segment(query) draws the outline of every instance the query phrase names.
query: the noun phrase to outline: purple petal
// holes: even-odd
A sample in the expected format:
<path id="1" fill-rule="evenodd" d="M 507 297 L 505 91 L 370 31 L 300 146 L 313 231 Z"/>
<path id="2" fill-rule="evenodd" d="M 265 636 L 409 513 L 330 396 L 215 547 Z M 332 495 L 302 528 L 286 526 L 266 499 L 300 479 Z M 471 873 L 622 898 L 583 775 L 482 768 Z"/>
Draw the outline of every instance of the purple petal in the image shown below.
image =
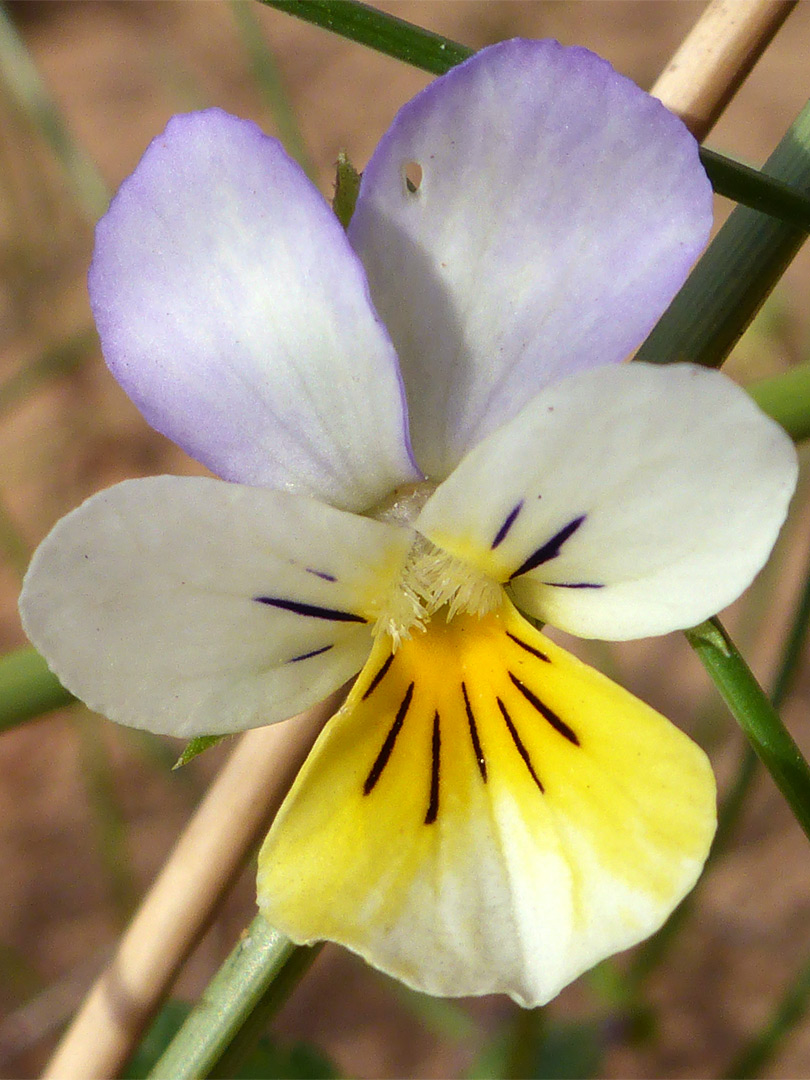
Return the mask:
<path id="1" fill-rule="evenodd" d="M 711 191 L 690 133 L 663 106 L 586 49 L 561 47 L 557 42 L 513 40 L 488 48 L 436 81 L 401 110 L 366 169 L 350 236 L 367 269 L 373 298 L 398 351 L 409 398 L 414 449 L 423 469 L 436 478 L 447 475 L 468 449 L 519 411 L 541 388 L 567 374 L 624 358 L 644 337 L 674 295 L 707 238 L 711 217 Z M 421 184 L 411 192 L 404 176 L 410 162 L 421 166 Z"/>
<path id="2" fill-rule="evenodd" d="M 331 210 L 277 141 L 262 134 L 254 124 L 215 110 L 175 117 L 150 147 L 98 226 L 95 253 L 89 279 L 91 300 L 108 366 L 150 423 L 223 478 L 313 495 L 342 508 L 364 509 L 416 474 L 409 452 L 403 394 L 394 350 L 371 305 L 363 271 Z"/>

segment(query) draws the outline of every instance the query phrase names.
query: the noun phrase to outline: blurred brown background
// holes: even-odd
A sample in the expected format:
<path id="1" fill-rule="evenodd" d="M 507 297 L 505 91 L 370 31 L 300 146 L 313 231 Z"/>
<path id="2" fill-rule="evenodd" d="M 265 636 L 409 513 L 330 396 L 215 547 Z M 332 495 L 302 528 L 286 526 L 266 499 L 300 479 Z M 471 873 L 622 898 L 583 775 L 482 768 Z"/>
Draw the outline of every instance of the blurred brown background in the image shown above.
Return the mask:
<path id="1" fill-rule="evenodd" d="M 79 709 L 29 724 L 0 738 L 0 1076 L 31 1075 L 42 1064 L 58 1024 L 73 1010 L 226 750 L 219 747 L 180 774 L 166 771 L 178 748 L 126 732 Z M 4 652 L 23 643 L 15 604 L 21 572 L 33 547 L 58 517 L 95 490 L 131 475 L 201 470 L 146 425 L 107 373 L 93 342 L 84 284 L 100 192 L 93 171 L 74 155 L 68 177 L 6 82 L 0 89 L 0 643 Z M 662 1012 L 656 1037 L 631 1046 L 621 1030 L 611 1033 L 609 1076 L 704 1076 L 721 1070 L 742 1039 L 760 1024 L 785 983 L 810 955 L 810 850 L 770 782 L 761 777 L 733 852 L 706 883 L 700 908 L 667 966 L 653 978 L 651 996 Z M 244 14 L 225 1 L 23 3 L 8 8 L 73 136 L 112 192 L 173 113 L 216 103 L 280 133 L 273 112 L 254 77 L 244 43 Z M 420 1021 L 418 1002 L 341 950 L 328 946 L 274 1025 L 283 1036 L 308 1038 L 332 1054 L 345 1074 L 360 1076 L 461 1076 L 490 1032 L 514 1012 L 510 1002 L 496 998 L 467 1003 L 473 1023 L 452 1034 L 437 1012 Z M 334 164 L 340 148 L 361 168 L 399 106 L 429 81 L 430 76 L 253 3 L 248 11 L 270 49 L 323 192 L 330 195 Z M 551 37 L 592 48 L 648 88 L 704 6 L 691 0 L 412 2 L 381 4 L 385 9 L 476 48 L 509 36 Z M 800 3 L 709 140 L 709 145 L 759 166 L 800 109 L 810 86 L 810 4 Z M 733 773 L 741 743 L 682 639 L 674 638 L 590 654 L 710 748 L 722 782 Z M 736 613 L 732 625 L 760 677 L 768 683 L 807 551 L 807 506 L 804 500 L 760 586 Z M 809 262 L 805 250 L 736 352 L 729 369 L 743 379 L 777 372 L 810 355 Z M 249 871 L 182 977 L 179 993 L 196 996 L 254 911 Z M 810 1075 L 810 1024 L 802 1024 L 768 1073 L 780 1077 Z M 785 714 L 802 747 L 809 751 L 807 668 Z M 554 1015 L 575 1017 L 594 1002 L 587 985 L 576 985 L 554 1003 Z"/>

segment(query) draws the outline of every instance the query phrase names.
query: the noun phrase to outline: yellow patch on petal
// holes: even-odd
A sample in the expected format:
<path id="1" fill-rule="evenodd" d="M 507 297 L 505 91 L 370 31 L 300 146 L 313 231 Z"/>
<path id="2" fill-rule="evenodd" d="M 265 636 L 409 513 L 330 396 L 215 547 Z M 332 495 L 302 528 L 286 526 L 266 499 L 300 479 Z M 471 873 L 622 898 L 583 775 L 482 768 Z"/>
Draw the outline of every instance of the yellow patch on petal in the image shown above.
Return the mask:
<path id="1" fill-rule="evenodd" d="M 259 903 L 268 920 L 296 941 L 334 939 L 415 988 L 448 997 L 504 991 L 526 1006 L 545 1002 L 587 967 L 653 933 L 694 883 L 707 854 L 715 824 L 714 781 L 704 753 L 663 717 L 535 631 L 508 602 L 484 616 L 461 614 L 446 622 L 440 613 L 393 652 L 388 636 L 380 636 L 343 709 L 326 727 L 285 802 L 260 854 Z"/>

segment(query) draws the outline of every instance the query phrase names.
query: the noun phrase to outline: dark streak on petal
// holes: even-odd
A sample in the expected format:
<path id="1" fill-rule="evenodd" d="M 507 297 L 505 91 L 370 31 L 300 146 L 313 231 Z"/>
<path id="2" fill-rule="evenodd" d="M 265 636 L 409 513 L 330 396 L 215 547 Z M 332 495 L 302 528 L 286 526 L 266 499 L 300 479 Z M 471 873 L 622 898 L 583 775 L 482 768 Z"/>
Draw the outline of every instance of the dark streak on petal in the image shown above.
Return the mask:
<path id="1" fill-rule="evenodd" d="M 325 646 L 291 658 L 286 662 L 291 663 L 298 662 L 304 660 L 320 655 L 334 647 L 330 644 Z"/>
<path id="2" fill-rule="evenodd" d="M 307 572 L 323 580 L 335 583 L 338 579 L 333 575 L 329 573 L 311 568 L 306 568 L 306 572 Z"/>
<path id="3" fill-rule="evenodd" d="M 520 647 L 541 660 L 551 664 L 549 657 L 544 653 L 530 645 L 511 633 L 507 631 L 507 636 Z"/>
<path id="4" fill-rule="evenodd" d="M 389 760 L 399 733 L 401 729 L 412 699 L 415 684 L 411 681 L 395 718 L 378 755 L 364 783 L 363 790 L 364 795 L 368 795 L 373 790 Z"/>
<path id="5" fill-rule="evenodd" d="M 520 576 L 557 557 L 563 545 L 579 528 L 588 516 L 583 514 L 570 522 L 525 560 L 523 564 L 510 576 L 510 580 Z"/>
<path id="6" fill-rule="evenodd" d="M 297 601 L 265 596 L 259 596 L 252 598 L 257 602 L 304 616 L 338 622 L 351 622 L 366 623 L 367 621 L 363 616 L 349 612 L 326 608 Z"/>
<path id="7" fill-rule="evenodd" d="M 362 696 L 361 700 L 366 700 L 374 691 L 387 673 L 394 659 L 394 655 L 392 652 L 388 657 L 371 682 Z"/>
<path id="8" fill-rule="evenodd" d="M 472 710 L 465 683 L 461 682 L 461 687 L 464 700 L 470 735 L 479 771 L 483 781 L 487 783 L 487 769 L 485 760 L 480 742 L 475 719 Z"/>
<path id="9" fill-rule="evenodd" d="M 524 504 L 522 499 L 510 512 L 499 529 L 492 543 L 491 547 L 492 551 L 500 545 L 507 535 L 515 521 Z"/>
<path id="10" fill-rule="evenodd" d="M 509 678 L 524 697 L 548 722 L 556 731 L 574 745 L 579 746 L 580 742 L 575 732 L 552 710 L 540 701 L 538 697 L 513 674 L 509 671 Z"/>
<path id="11" fill-rule="evenodd" d="M 542 794 L 545 790 L 533 767 L 527 750 L 519 736 L 517 731 L 506 708 L 500 698 L 496 698 L 496 700 L 506 724 L 514 743 L 530 774 Z"/>
<path id="12" fill-rule="evenodd" d="M 554 587 L 573 589 L 599 589 L 604 587 L 603 583 L 598 583 L 578 582 L 574 583 L 560 582 L 543 582 L 542 584 Z"/>
<path id="13" fill-rule="evenodd" d="M 429 803 L 424 822 L 427 825 L 435 823 L 438 815 L 441 747 L 440 720 L 438 711 L 434 713 L 431 748 L 431 781 Z"/>

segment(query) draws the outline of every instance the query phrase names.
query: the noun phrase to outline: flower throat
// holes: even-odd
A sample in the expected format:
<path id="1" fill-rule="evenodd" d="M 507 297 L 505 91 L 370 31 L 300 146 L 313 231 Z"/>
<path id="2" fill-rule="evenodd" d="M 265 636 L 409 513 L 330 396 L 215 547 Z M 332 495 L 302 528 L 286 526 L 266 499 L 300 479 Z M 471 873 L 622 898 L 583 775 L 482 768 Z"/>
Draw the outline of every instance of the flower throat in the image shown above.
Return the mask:
<path id="1" fill-rule="evenodd" d="M 383 601 L 374 629 L 374 635 L 385 634 L 391 636 L 395 649 L 402 639 L 408 639 L 414 630 L 425 631 L 430 620 L 441 612 L 448 623 L 458 614 L 473 614 L 481 617 L 501 606 L 505 597 L 501 585 L 469 564 L 447 553 L 414 530 L 414 540 L 403 566 L 402 574 Z M 375 519 L 403 526 L 411 526 L 436 487 L 434 483 L 425 481 L 396 489 L 389 498 L 368 514 Z"/>

